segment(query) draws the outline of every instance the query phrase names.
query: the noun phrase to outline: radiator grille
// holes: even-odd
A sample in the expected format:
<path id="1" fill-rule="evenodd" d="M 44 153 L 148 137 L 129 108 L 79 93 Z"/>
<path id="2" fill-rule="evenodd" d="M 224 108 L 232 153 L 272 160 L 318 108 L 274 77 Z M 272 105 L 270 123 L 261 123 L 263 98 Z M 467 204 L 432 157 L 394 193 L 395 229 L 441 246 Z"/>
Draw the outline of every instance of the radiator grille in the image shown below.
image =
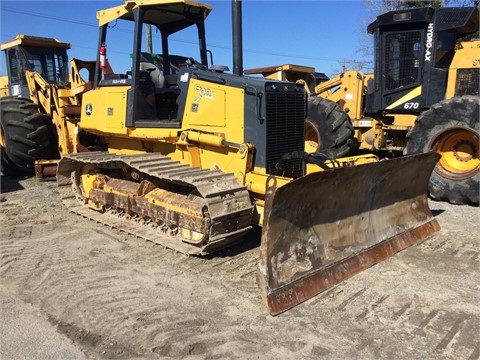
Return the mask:
<path id="1" fill-rule="evenodd" d="M 304 165 L 302 159 L 297 159 L 285 161 L 281 161 L 283 156 L 290 153 L 304 150 L 304 125 L 306 109 L 305 94 L 297 92 L 293 93 L 270 93 L 266 92 L 266 126 L 267 130 L 266 149 L 267 174 L 296 178 L 302 176 L 304 172 Z"/>
<path id="2" fill-rule="evenodd" d="M 457 73 L 456 85 L 455 90 L 455 96 L 472 95 L 479 95 L 479 77 L 480 69 L 460 69 Z"/>

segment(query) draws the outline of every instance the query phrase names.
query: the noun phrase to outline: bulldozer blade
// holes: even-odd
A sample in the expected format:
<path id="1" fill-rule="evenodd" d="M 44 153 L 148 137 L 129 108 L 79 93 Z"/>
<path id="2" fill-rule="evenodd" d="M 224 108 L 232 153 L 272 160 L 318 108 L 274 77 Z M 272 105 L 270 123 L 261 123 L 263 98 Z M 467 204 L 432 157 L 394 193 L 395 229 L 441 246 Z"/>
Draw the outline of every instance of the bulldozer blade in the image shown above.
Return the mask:
<path id="1" fill-rule="evenodd" d="M 440 230 L 439 224 L 433 217 L 428 205 L 427 191 L 430 175 L 439 158 L 436 153 L 427 153 L 351 167 L 346 167 L 309 174 L 277 188 L 275 178 L 271 176 L 267 182 L 265 214 L 260 251 L 260 258 L 257 276 L 263 299 L 272 315 L 277 315 L 332 287 L 366 269 Z"/>

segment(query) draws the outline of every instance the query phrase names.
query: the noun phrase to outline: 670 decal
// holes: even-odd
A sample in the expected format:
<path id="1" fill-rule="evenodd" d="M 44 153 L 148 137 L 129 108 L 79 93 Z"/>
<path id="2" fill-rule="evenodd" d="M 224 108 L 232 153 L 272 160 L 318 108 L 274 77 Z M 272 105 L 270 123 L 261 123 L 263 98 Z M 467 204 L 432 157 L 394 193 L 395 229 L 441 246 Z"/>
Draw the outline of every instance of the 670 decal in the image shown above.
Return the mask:
<path id="1" fill-rule="evenodd" d="M 418 109 L 419 107 L 420 106 L 418 102 L 406 102 L 404 105 L 404 109 L 408 109 L 409 110 L 414 109 Z"/>

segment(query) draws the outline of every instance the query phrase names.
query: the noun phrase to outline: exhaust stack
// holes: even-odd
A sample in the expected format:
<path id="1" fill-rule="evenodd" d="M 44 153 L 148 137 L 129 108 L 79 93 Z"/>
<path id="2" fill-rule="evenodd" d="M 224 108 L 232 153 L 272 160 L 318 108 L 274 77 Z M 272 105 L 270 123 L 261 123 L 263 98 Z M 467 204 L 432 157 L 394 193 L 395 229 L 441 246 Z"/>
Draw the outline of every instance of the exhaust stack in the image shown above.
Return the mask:
<path id="1" fill-rule="evenodd" d="M 232 32 L 233 54 L 233 74 L 239 76 L 243 76 L 243 59 L 242 36 L 242 9 L 241 0 L 232 0 Z"/>

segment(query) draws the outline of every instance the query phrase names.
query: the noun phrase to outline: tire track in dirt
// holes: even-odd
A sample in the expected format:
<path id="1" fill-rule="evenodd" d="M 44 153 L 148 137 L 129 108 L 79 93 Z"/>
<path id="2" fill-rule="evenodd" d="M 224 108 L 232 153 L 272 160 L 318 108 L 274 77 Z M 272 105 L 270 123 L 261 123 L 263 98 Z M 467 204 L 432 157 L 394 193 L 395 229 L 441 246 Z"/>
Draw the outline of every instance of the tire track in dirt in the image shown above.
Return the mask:
<path id="1" fill-rule="evenodd" d="M 103 248 L 101 244 L 95 247 L 100 250 L 93 256 L 88 244 L 81 244 L 82 251 L 78 254 L 78 249 L 74 252 L 68 250 L 78 246 L 74 243 L 65 243 L 61 237 L 50 237 L 48 242 L 34 232 L 35 241 L 33 245 L 30 238 L 16 239 L 14 255 L 18 259 L 24 259 L 17 262 L 15 268 L 7 270 L 5 274 L 7 279 L 28 290 L 22 290 L 32 303 L 39 304 L 41 308 L 48 309 L 51 319 L 60 319 L 63 313 L 54 310 L 57 303 L 67 304 L 61 312 L 72 314 L 75 324 L 82 324 L 86 333 L 93 334 L 102 333 L 113 339 L 130 344 L 133 350 L 136 346 L 127 340 L 131 337 L 132 328 L 143 337 L 156 342 L 159 333 L 172 339 L 186 338 L 186 333 L 197 330 L 201 333 L 201 328 L 208 322 L 189 319 L 180 320 L 168 312 L 168 304 L 162 305 L 161 291 L 157 288 L 165 283 L 152 279 L 161 278 L 158 269 L 147 277 L 134 267 L 148 267 L 159 260 L 158 253 L 151 253 L 151 247 L 139 247 L 143 250 L 137 255 L 144 261 L 139 265 L 135 257 L 129 261 L 122 251 L 125 246 L 121 244 L 114 246 L 110 244 Z M 215 270 L 206 275 L 194 266 L 193 270 L 183 262 L 203 265 L 203 260 L 181 256 L 174 259 L 171 263 L 178 269 L 179 275 L 193 273 L 200 278 L 207 278 L 209 283 L 215 282 L 209 276 L 223 271 L 228 268 L 234 272 L 241 267 L 235 262 L 218 263 Z M 152 308 L 156 314 L 155 318 L 144 321 L 131 320 L 130 314 L 136 311 L 151 315 Z M 176 280 L 168 279 L 166 288 L 173 292 L 179 292 Z M 85 231 L 79 230 L 67 234 L 69 238 L 85 237 Z M 199 352 L 202 348 L 200 340 L 188 351 Z M 186 349 L 182 347 L 178 349 L 172 349 L 174 355 Z M 74 329 L 71 325 L 67 326 L 60 322 L 62 329 Z M 164 261 L 172 255 L 161 255 Z M 90 239 L 89 243 L 94 246 L 97 241 Z M 102 264 L 104 271 L 98 268 L 98 263 Z M 156 246 L 155 251 L 166 251 Z M 83 340 L 92 341 L 92 335 Z M 59 248 L 58 244 L 65 245 L 64 249 Z M 7 244 L 2 241 L 2 249 Z M 138 352 L 143 352 L 140 345 Z M 228 285 L 225 289 L 232 290 Z M 78 325 L 74 330 L 78 332 Z M 217 337 L 211 334 L 212 339 Z"/>
<path id="2" fill-rule="evenodd" d="M 357 296 L 354 302 L 349 303 L 350 309 L 344 306 L 344 310 L 350 314 L 360 312 L 354 319 L 363 326 L 368 328 L 373 323 L 382 323 L 389 332 L 393 331 L 399 339 L 409 339 L 412 349 L 421 348 L 421 343 L 431 343 L 435 344 L 433 353 L 435 358 L 469 358 L 471 354 L 475 353 L 478 346 L 472 339 L 478 338 L 480 331 L 480 325 L 478 321 L 478 314 L 475 308 L 465 309 L 461 307 L 456 308 L 447 302 L 439 301 L 431 301 L 432 297 L 428 297 L 415 295 L 410 299 L 391 292 L 385 293 L 376 293 L 372 290 L 363 291 L 363 296 Z M 363 343 L 362 346 L 369 347 L 368 343 Z M 361 345 L 357 350 L 362 351 Z M 395 356 L 394 351 L 390 355 Z M 363 301 L 364 306 L 360 306 Z"/>
<path id="3" fill-rule="evenodd" d="M 24 246 L 14 239 L 10 237 L 10 232 L 7 236 L 2 228 L 2 238 L 0 250 L 0 275 L 1 275 L 9 270 L 11 266 L 15 265 L 16 262 L 22 254 L 24 250 Z"/>
<path id="4" fill-rule="evenodd" d="M 57 269 L 66 276 L 63 281 L 65 288 L 58 289 L 59 279 L 52 279 L 52 284 L 45 284 L 46 289 L 56 284 L 56 289 L 68 295 L 81 294 L 78 301 L 72 308 L 76 308 L 82 304 L 85 309 L 104 309 L 104 312 L 100 311 L 95 312 L 86 323 L 88 328 L 105 333 L 110 332 L 111 338 L 125 341 L 132 328 L 154 343 L 158 342 L 158 337 L 170 344 L 176 339 L 184 337 L 186 331 L 200 334 L 208 322 L 204 320 L 190 320 L 180 321 L 171 317 L 167 310 L 162 312 L 162 306 L 156 306 L 145 309 L 144 313 L 148 313 L 153 309 L 158 314 L 155 318 L 142 322 L 142 328 L 136 329 L 136 322 L 128 321 L 127 315 L 134 308 L 138 309 L 140 303 L 142 307 L 150 300 L 144 296 L 122 296 L 123 293 L 130 294 L 137 294 L 140 288 L 130 282 L 135 278 L 134 273 L 105 276 L 99 279 L 89 279 L 87 273 L 94 269 L 97 259 L 92 262 L 87 261 L 82 267 L 76 269 L 83 275 L 76 273 L 69 277 L 62 268 Z M 236 261 L 226 261 L 220 260 L 212 266 L 196 258 L 188 258 L 181 256 L 173 261 L 182 274 L 195 272 L 197 276 L 211 276 L 215 273 L 234 272 L 240 267 Z M 365 296 L 369 289 L 363 288 L 344 299 L 336 306 L 337 311 L 350 311 L 359 303 L 374 304 L 369 308 L 365 309 L 356 315 L 357 322 L 363 319 L 375 309 L 382 310 L 378 308 L 388 297 L 382 297 L 374 301 Z M 154 347 L 156 353 L 167 355 L 176 356 L 186 352 L 187 348 L 168 345 L 166 347 L 158 346 Z M 205 348 L 204 342 L 198 342 L 190 344 L 188 350 L 191 353 Z M 370 342 L 364 339 L 357 348 L 360 352 L 372 345 Z M 139 267 L 148 266 L 157 256 L 149 258 L 142 254 L 145 263 Z M 111 264 L 109 273 L 122 272 L 120 267 Z M 203 272 L 198 267 L 199 263 L 211 270 Z M 240 292 L 234 281 L 226 286 L 234 287 L 236 292 Z M 169 287 L 173 289 L 178 281 L 174 281 Z M 103 258 L 101 262 L 109 262 L 109 258 Z M 168 327 L 158 325 L 164 324 L 167 318 Z M 93 288 L 92 284 L 104 284 Z M 429 322 L 425 322 L 420 328 L 427 326 Z M 180 260 L 192 260 L 191 262 L 179 261 Z M 116 288 L 115 283 L 122 284 Z M 194 270 L 190 267 L 194 262 Z M 336 301 L 342 300 L 339 296 Z M 123 255 L 118 257 L 123 260 Z M 391 304 L 386 307 L 391 309 Z M 77 278 L 77 282 L 71 281 Z M 85 319 L 79 319 L 80 323 Z M 216 338 L 212 335 L 211 340 Z M 107 251 L 102 251 L 103 255 Z M 124 264 L 130 266 L 133 264 Z"/>
<path id="5" fill-rule="evenodd" d="M 470 258 L 452 257 L 451 252 L 447 252 L 447 257 L 437 258 L 438 254 L 429 250 L 431 246 L 443 242 L 441 238 L 431 239 L 432 244 L 424 248 L 416 247 L 408 249 L 400 256 L 396 256 L 350 279 L 312 300 L 310 306 L 316 308 L 336 309 L 323 311 L 320 317 L 335 316 L 339 323 L 350 323 L 349 329 L 341 330 L 340 334 L 352 341 L 355 352 L 348 353 L 347 358 L 361 357 L 372 358 L 398 358 L 399 353 L 407 353 L 410 358 L 463 358 L 468 359 L 478 352 L 478 344 L 471 339 L 477 339 L 480 332 L 478 296 L 467 284 L 473 284 L 478 276 L 478 264 Z M 360 328 L 364 328 L 390 335 L 392 339 L 403 340 L 412 345 L 408 347 L 393 346 L 395 351 L 384 348 L 380 351 L 374 351 L 381 341 L 366 337 Z M 431 262 L 437 274 L 444 274 L 441 282 L 432 283 L 432 273 L 423 271 L 423 263 Z M 433 343 L 434 350 L 428 355 L 417 351 L 426 343 Z M 463 297 L 472 299 L 476 306 L 462 306 Z M 461 248 L 464 242 L 460 240 L 449 246 L 453 248 Z M 459 272 L 463 275 L 459 282 Z M 425 269 L 432 267 L 426 264 Z M 376 330 L 371 327 L 376 324 Z"/>
<path id="6" fill-rule="evenodd" d="M 465 228 L 460 231 L 446 231 L 442 236 L 442 241 L 432 242 L 428 241 L 421 244 L 420 247 L 421 251 L 445 254 L 456 259 L 461 259 L 465 261 L 478 262 L 480 259 L 480 250 L 479 245 L 480 241 L 473 241 L 465 235 Z M 468 228 L 470 224 L 466 224 L 465 227 Z M 473 227 L 477 225 L 471 224 Z"/>
<path id="7" fill-rule="evenodd" d="M 109 312 L 116 306 L 109 306 L 114 298 L 122 308 L 127 301 L 121 294 L 135 294 L 139 286 L 128 288 L 106 289 L 104 279 L 95 277 L 95 264 L 88 263 L 81 267 L 77 267 L 72 263 L 81 261 L 69 261 L 67 254 L 54 244 L 63 240 L 61 239 L 54 239 L 48 243 L 36 234 L 32 237 L 24 228 L 15 227 L 1 233 L 6 234 L 7 241 L 3 236 L 0 248 L 3 256 L 1 260 L 2 278 L 7 281 L 15 283 L 22 288 L 24 293 L 32 297 L 31 302 L 39 304 L 43 307 L 49 307 L 50 303 L 54 304 L 60 302 L 68 304 L 70 300 L 76 298 L 80 299 L 75 304 L 75 309 L 81 302 L 84 314 L 88 314 L 87 309 L 94 307 L 102 308 Z M 96 314 L 92 317 L 86 316 L 88 324 L 108 324 L 117 314 L 106 316 L 105 322 L 100 320 L 104 314 Z M 104 283 L 91 296 L 91 302 L 83 296 L 85 289 L 91 290 L 91 283 Z M 78 230 L 76 235 L 75 232 L 66 233 L 68 237 L 80 237 L 82 232 Z M 115 299 L 115 290 L 119 294 L 120 298 Z M 82 280 L 88 279 L 84 287 Z M 108 276 L 112 279 L 117 279 L 117 276 Z M 4 267 L 6 263 L 11 264 L 8 268 Z M 28 236 L 18 236 L 27 232 Z M 58 260 L 61 253 L 63 260 Z M 30 225 L 27 229 L 31 229 Z"/>
<path id="8" fill-rule="evenodd" d="M 400 358 L 412 358 L 461 359 L 468 359 L 478 352 L 478 344 L 471 339 L 478 339 L 480 328 L 477 314 L 474 308 L 467 312 L 449 307 L 448 304 L 435 304 L 422 297 L 416 296 L 410 299 L 394 293 L 385 294 L 375 292 L 379 290 L 360 289 L 351 296 L 346 297 L 351 291 L 339 291 L 334 298 L 330 295 L 329 299 L 338 304 L 335 309 L 343 309 L 339 312 L 335 311 L 338 323 L 348 323 L 350 318 L 350 329 L 339 330 L 341 335 L 352 340 L 352 351 L 347 354 L 347 358 L 363 357 L 372 358 L 398 358 L 400 353 L 411 353 Z M 409 348 L 401 348 L 406 345 L 396 346 L 391 344 L 378 352 L 378 346 L 382 341 L 373 338 L 365 335 L 361 328 L 384 333 L 383 341 L 387 338 L 396 339 L 398 344 L 409 344 Z M 434 343 L 432 353 L 422 355 L 419 351 L 425 343 Z M 377 350 L 372 353 L 372 348 Z"/>
<path id="9" fill-rule="evenodd" d="M 22 288 L 28 288 L 27 283 L 38 282 L 39 286 L 23 292 L 30 296 L 30 302 L 38 305 L 48 313 L 52 322 L 58 325 L 59 329 L 84 345 L 99 348 L 108 358 L 126 353 L 131 355 L 137 352 L 125 351 L 125 347 L 119 351 L 110 349 L 109 344 L 115 344 L 114 349 L 120 348 L 114 338 L 119 338 L 121 343 L 127 344 L 129 349 L 136 348 L 129 340 L 136 325 L 124 320 L 133 311 L 140 311 L 151 316 L 152 312 L 157 315 L 142 324 L 141 328 L 135 330 L 141 334 L 140 338 L 156 338 L 158 334 L 164 334 L 170 332 L 163 326 L 159 327 L 159 323 L 165 323 L 168 305 L 159 306 L 158 296 L 149 296 L 139 293 L 139 286 L 126 278 L 130 274 L 122 274 L 120 269 L 117 275 L 114 266 L 108 266 L 108 274 L 115 273 L 115 275 L 95 277 L 97 261 L 110 264 L 109 258 L 97 257 L 94 262 L 85 257 L 70 259 L 63 253 L 61 262 L 53 262 L 48 258 L 54 253 L 59 254 L 58 249 L 32 247 L 36 251 L 24 253 L 25 246 L 18 240 L 9 257 L 13 262 L 22 256 L 32 262 L 20 261 L 15 269 L 6 269 L 9 280 L 13 280 Z M 173 325 L 172 339 L 185 338 L 185 333 L 193 330 L 197 320 L 186 320 L 168 319 L 167 324 Z M 179 354 L 188 350 L 189 354 L 202 352 L 202 342 L 198 342 L 185 349 L 181 346 L 166 346 L 168 351 L 163 353 Z M 102 253 L 109 253 L 109 256 L 120 258 L 124 257 L 121 253 L 100 248 Z M 120 237 L 104 229 L 96 231 L 114 239 Z M 58 304 L 69 304 L 74 298 L 73 305 L 67 305 L 61 312 L 55 311 Z M 61 320 L 63 313 L 70 314 L 70 323 Z M 54 268 L 54 271 L 41 275 L 41 268 Z M 69 233 L 69 237 L 78 237 L 79 234 Z M 140 341 L 140 353 L 143 345 L 143 341 Z M 77 326 L 81 323 L 87 330 Z M 79 225 L 90 228 L 86 223 Z M 93 288 L 91 284 L 101 284 Z M 175 287 L 166 284 L 171 290 Z M 34 245 L 38 246 L 41 242 L 37 241 Z M 131 262 L 126 264 L 126 266 L 132 266 Z M 34 260 L 43 257 L 42 261 Z M 3 265 L 7 261 L 3 258 Z M 152 304 L 149 299 L 154 299 Z M 154 260 L 158 260 L 158 254 Z"/>
<path id="10" fill-rule="evenodd" d="M 49 249 L 50 254 L 46 256 L 42 248 L 38 246 L 43 240 L 32 235 L 32 225 L 23 225 L 10 228 L 2 228 L 2 239 L 0 243 L 0 253 L 2 254 L 0 262 L 0 273 L 4 279 L 18 279 L 26 284 L 31 290 L 36 290 L 48 277 L 51 272 L 51 267 L 55 260 L 51 257 L 55 258 L 59 256 L 59 252 L 54 248 Z M 31 274 L 37 274 L 33 278 Z"/>

